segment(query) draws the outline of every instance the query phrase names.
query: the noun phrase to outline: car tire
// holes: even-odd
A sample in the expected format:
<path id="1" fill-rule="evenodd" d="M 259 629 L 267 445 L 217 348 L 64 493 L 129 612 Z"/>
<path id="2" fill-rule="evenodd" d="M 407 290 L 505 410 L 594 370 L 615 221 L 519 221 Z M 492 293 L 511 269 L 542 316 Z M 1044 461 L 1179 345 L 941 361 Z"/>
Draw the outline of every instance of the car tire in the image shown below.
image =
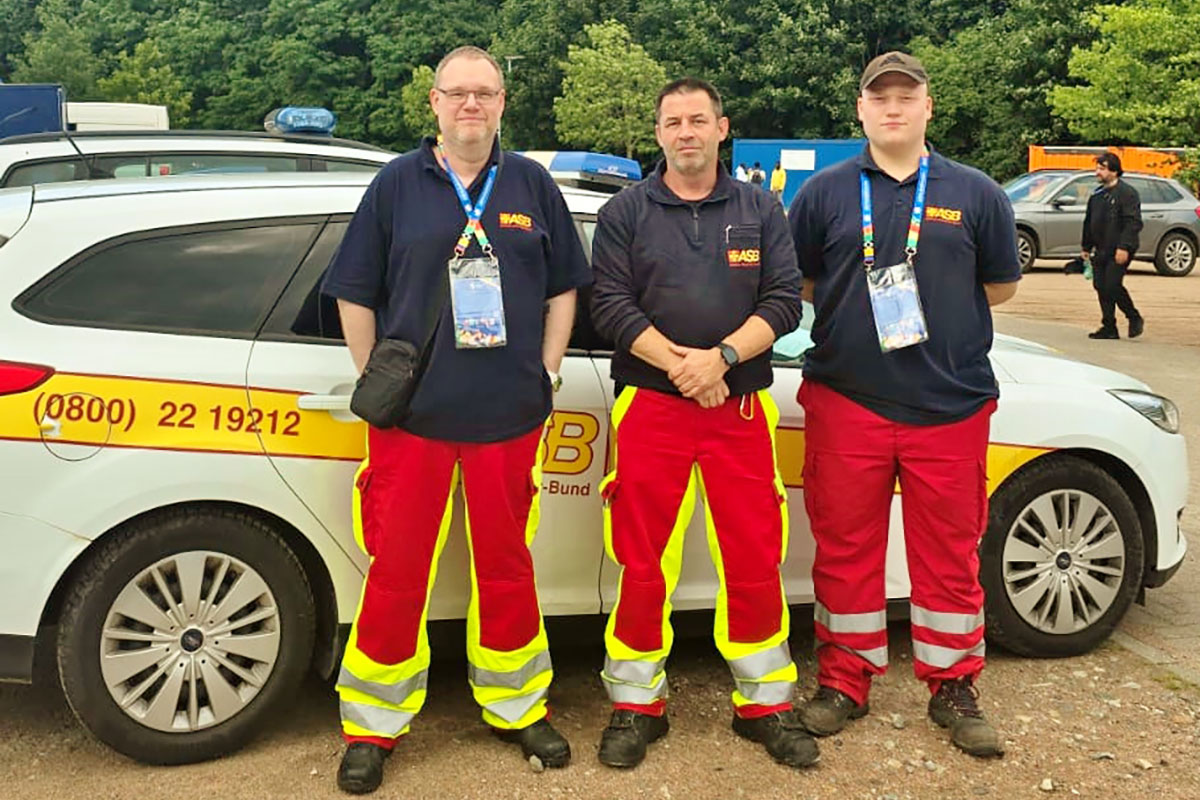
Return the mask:
<path id="1" fill-rule="evenodd" d="M 75 715 L 94 736 L 121 753 L 144 763 L 161 765 L 189 763 L 211 759 L 242 747 L 295 691 L 311 663 L 315 633 L 314 602 L 309 584 L 297 557 L 273 528 L 253 515 L 230 509 L 206 507 L 168 511 L 134 520 L 101 545 L 75 579 L 65 603 L 59 627 L 57 658 L 64 694 Z"/>
<path id="2" fill-rule="evenodd" d="M 1070 455 L 1048 455 L 1031 463 L 1000 486 L 991 498 L 988 527 L 980 544 L 981 582 L 985 591 L 986 630 L 989 641 L 1024 657 L 1066 657 L 1087 653 L 1109 637 L 1134 600 L 1141 585 L 1145 549 L 1140 522 L 1132 502 L 1116 480 L 1093 463 Z"/>
<path id="3" fill-rule="evenodd" d="M 1176 231 L 1167 233 L 1160 241 L 1156 251 L 1154 263 L 1157 272 L 1162 275 L 1172 277 L 1182 277 L 1188 275 L 1194 268 L 1197 256 L 1197 242 L 1186 234 Z"/>
<path id="4" fill-rule="evenodd" d="M 1037 241 L 1033 234 L 1026 230 L 1017 228 L 1017 246 L 1020 269 L 1023 274 L 1030 271 L 1038 254 L 1038 248 Z"/>

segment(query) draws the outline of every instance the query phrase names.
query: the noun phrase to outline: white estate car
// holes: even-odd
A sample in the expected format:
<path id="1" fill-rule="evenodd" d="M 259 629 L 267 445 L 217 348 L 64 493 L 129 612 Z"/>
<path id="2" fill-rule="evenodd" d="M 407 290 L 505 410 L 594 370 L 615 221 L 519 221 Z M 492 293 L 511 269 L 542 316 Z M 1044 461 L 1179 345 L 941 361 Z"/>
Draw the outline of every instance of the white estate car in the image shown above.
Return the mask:
<path id="1" fill-rule="evenodd" d="M 53 184 L 0 192 L 0 678 L 29 679 L 36 647 L 55 653 L 66 697 L 84 725 L 113 748 L 149 763 L 178 763 L 211 757 L 243 744 L 311 667 L 329 675 L 359 597 L 366 559 L 353 542 L 350 508 L 352 477 L 364 450 L 364 426 L 347 411 L 355 376 L 332 305 L 316 288 L 369 179 L 369 174 L 218 176 Z M 991 357 L 1003 389 L 988 459 L 991 520 L 980 549 L 991 640 L 1024 655 L 1049 656 L 1082 653 L 1106 638 L 1143 588 L 1161 585 L 1179 567 L 1186 547 L 1178 526 L 1189 480 L 1176 407 L 1133 378 L 1063 358 L 1041 346 L 1000 337 Z M 618 574 L 603 554 L 599 484 L 609 452 L 609 354 L 587 319 L 584 295 L 580 315 L 547 431 L 541 526 L 534 548 L 542 605 L 549 615 L 597 615 L 612 607 Z M 784 580 L 790 603 L 811 603 L 813 545 L 802 497 L 803 412 L 796 401 L 804 330 L 778 344 L 773 395 L 783 415 L 777 441 L 793 531 Z M 692 521 L 675 608 L 709 608 L 717 590 L 700 517 Z M 463 617 L 469 592 L 460 512 L 434 595 L 431 619 Z M 586 242 L 606 194 L 563 188 Z M 903 600 L 909 591 L 900 534 L 889 543 L 888 597 Z M 898 495 L 892 531 L 901 532 Z"/>

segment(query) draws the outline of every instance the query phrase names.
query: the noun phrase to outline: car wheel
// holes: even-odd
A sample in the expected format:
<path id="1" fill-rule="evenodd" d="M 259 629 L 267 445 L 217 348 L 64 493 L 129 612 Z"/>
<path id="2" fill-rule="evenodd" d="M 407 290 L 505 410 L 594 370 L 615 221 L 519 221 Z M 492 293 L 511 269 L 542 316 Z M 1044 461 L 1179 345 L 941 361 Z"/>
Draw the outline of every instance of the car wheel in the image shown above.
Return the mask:
<path id="1" fill-rule="evenodd" d="M 254 516 L 232 510 L 208 508 L 172 511 L 134 521 L 103 544 L 80 573 L 66 601 L 60 623 L 57 656 L 65 698 L 80 721 L 94 736 L 125 755 L 150 764 L 177 764 L 208 760 L 241 747 L 284 700 L 293 694 L 311 662 L 315 633 L 313 596 L 300 562 L 276 531 Z"/>
<path id="2" fill-rule="evenodd" d="M 1170 232 L 1161 239 L 1157 249 L 1154 263 L 1157 271 L 1162 275 L 1176 277 L 1180 277 L 1188 275 L 1194 267 L 1197 255 L 1196 243 L 1187 235 L 1179 232 Z"/>
<path id="3" fill-rule="evenodd" d="M 1037 257 L 1038 248 L 1036 240 L 1031 233 L 1023 229 L 1017 229 L 1017 246 L 1020 269 L 1022 273 L 1028 272 L 1032 268 L 1033 264 Z"/>
<path id="4" fill-rule="evenodd" d="M 1033 657 L 1064 657 L 1087 653 L 1107 638 L 1127 611 L 1142 582 L 1144 547 L 1140 523 L 1132 502 L 1115 479 L 1094 464 L 1073 456 L 1049 456 L 1038 459 L 1004 483 L 991 498 L 988 527 L 981 544 L 981 582 L 985 591 L 986 630 L 990 641 L 1018 654 Z"/>

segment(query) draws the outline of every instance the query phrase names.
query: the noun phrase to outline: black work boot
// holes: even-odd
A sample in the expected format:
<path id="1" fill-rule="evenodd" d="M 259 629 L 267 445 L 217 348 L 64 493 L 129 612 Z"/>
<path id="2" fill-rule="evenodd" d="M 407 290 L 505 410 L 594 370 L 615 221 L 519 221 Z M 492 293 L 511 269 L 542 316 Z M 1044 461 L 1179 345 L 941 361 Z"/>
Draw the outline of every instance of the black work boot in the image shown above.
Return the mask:
<path id="1" fill-rule="evenodd" d="M 818 746 L 815 740 L 805 729 L 796 711 L 788 710 L 754 718 L 745 718 L 734 716 L 732 727 L 739 736 L 762 744 L 770 755 L 779 763 L 795 768 L 814 766 L 820 759 Z"/>
<path id="2" fill-rule="evenodd" d="M 544 767 L 551 768 L 565 767 L 570 761 L 571 754 L 569 742 L 544 718 L 526 727 L 519 729 L 493 729 L 498 737 L 504 741 L 519 744 L 526 759 L 536 755 Z"/>
<path id="3" fill-rule="evenodd" d="M 381 785 L 383 777 L 383 762 L 390 755 L 391 751 L 373 743 L 360 741 L 350 743 L 344 755 L 339 768 L 337 778 L 338 787 L 345 792 L 353 794 L 365 794 L 373 792 Z"/>
<path id="4" fill-rule="evenodd" d="M 657 716 L 620 709 L 613 712 L 608 726 L 602 733 L 599 751 L 599 760 L 607 766 L 621 768 L 632 768 L 641 763 L 645 757 L 648 744 L 656 741 L 666 735 L 669 729 L 669 722 L 666 715 Z"/>
<path id="5" fill-rule="evenodd" d="M 860 705 L 843 692 L 826 686 L 819 686 L 813 697 L 804 704 L 798 713 L 803 724 L 810 733 L 817 736 L 828 736 L 841 731 L 848 721 L 863 718 L 869 711 L 869 703 L 864 703 Z"/>
<path id="6" fill-rule="evenodd" d="M 1100 328 L 1093 332 L 1088 334 L 1089 339 L 1111 339 L 1115 340 L 1120 338 L 1119 333 L 1115 325 L 1109 326 L 1103 324 Z"/>
<path id="7" fill-rule="evenodd" d="M 1139 315 L 1129 319 L 1128 324 L 1128 337 L 1132 339 L 1140 336 L 1144 331 L 1144 318 Z"/>
<path id="8" fill-rule="evenodd" d="M 1001 756 L 1004 752 L 1002 741 L 998 733 L 984 718 L 978 706 L 979 694 L 968 676 L 956 680 L 943 682 L 936 693 L 931 697 L 928 707 L 929 717 L 942 728 L 949 728 L 952 743 L 968 754 L 979 757 Z"/>

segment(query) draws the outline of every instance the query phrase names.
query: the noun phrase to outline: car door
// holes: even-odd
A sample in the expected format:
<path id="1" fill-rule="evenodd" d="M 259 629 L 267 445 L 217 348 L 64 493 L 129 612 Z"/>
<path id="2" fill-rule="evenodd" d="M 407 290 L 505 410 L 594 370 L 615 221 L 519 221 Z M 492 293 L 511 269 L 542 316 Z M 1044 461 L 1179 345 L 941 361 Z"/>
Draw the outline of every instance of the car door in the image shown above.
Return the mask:
<path id="1" fill-rule="evenodd" d="M 1051 197 L 1047 204 L 1043 223 L 1041 255 L 1049 257 L 1070 257 L 1079 253 L 1082 239 L 1082 228 L 1088 200 L 1098 185 L 1096 178 L 1088 173 L 1073 179 Z"/>
<path id="2" fill-rule="evenodd" d="M 319 284 L 347 228 L 349 216 L 332 217 L 253 344 L 247 375 L 254 424 L 261 430 L 264 449 L 285 482 L 365 573 L 367 559 L 354 542 L 351 511 L 353 478 L 365 453 L 366 425 L 348 410 L 356 374 L 343 340 L 335 301 L 319 293 Z M 602 530 L 597 487 L 602 476 L 607 438 L 606 411 L 600 381 L 590 357 L 573 350 L 562 363 L 563 388 L 555 397 L 555 409 L 547 424 L 543 447 L 544 465 L 539 533 L 532 547 L 543 609 L 547 614 L 594 614 L 599 608 L 597 584 L 602 554 Z M 430 609 L 430 619 L 464 618 L 470 595 L 461 496 L 455 498 L 451 533 L 442 558 Z"/>
<path id="3" fill-rule="evenodd" d="M 1146 177 L 1132 176 L 1121 178 L 1139 194 L 1143 227 L 1139 235 L 1141 254 L 1154 254 L 1158 242 L 1166 231 L 1171 204 L 1168 200 L 1166 188 L 1161 181 Z"/>

